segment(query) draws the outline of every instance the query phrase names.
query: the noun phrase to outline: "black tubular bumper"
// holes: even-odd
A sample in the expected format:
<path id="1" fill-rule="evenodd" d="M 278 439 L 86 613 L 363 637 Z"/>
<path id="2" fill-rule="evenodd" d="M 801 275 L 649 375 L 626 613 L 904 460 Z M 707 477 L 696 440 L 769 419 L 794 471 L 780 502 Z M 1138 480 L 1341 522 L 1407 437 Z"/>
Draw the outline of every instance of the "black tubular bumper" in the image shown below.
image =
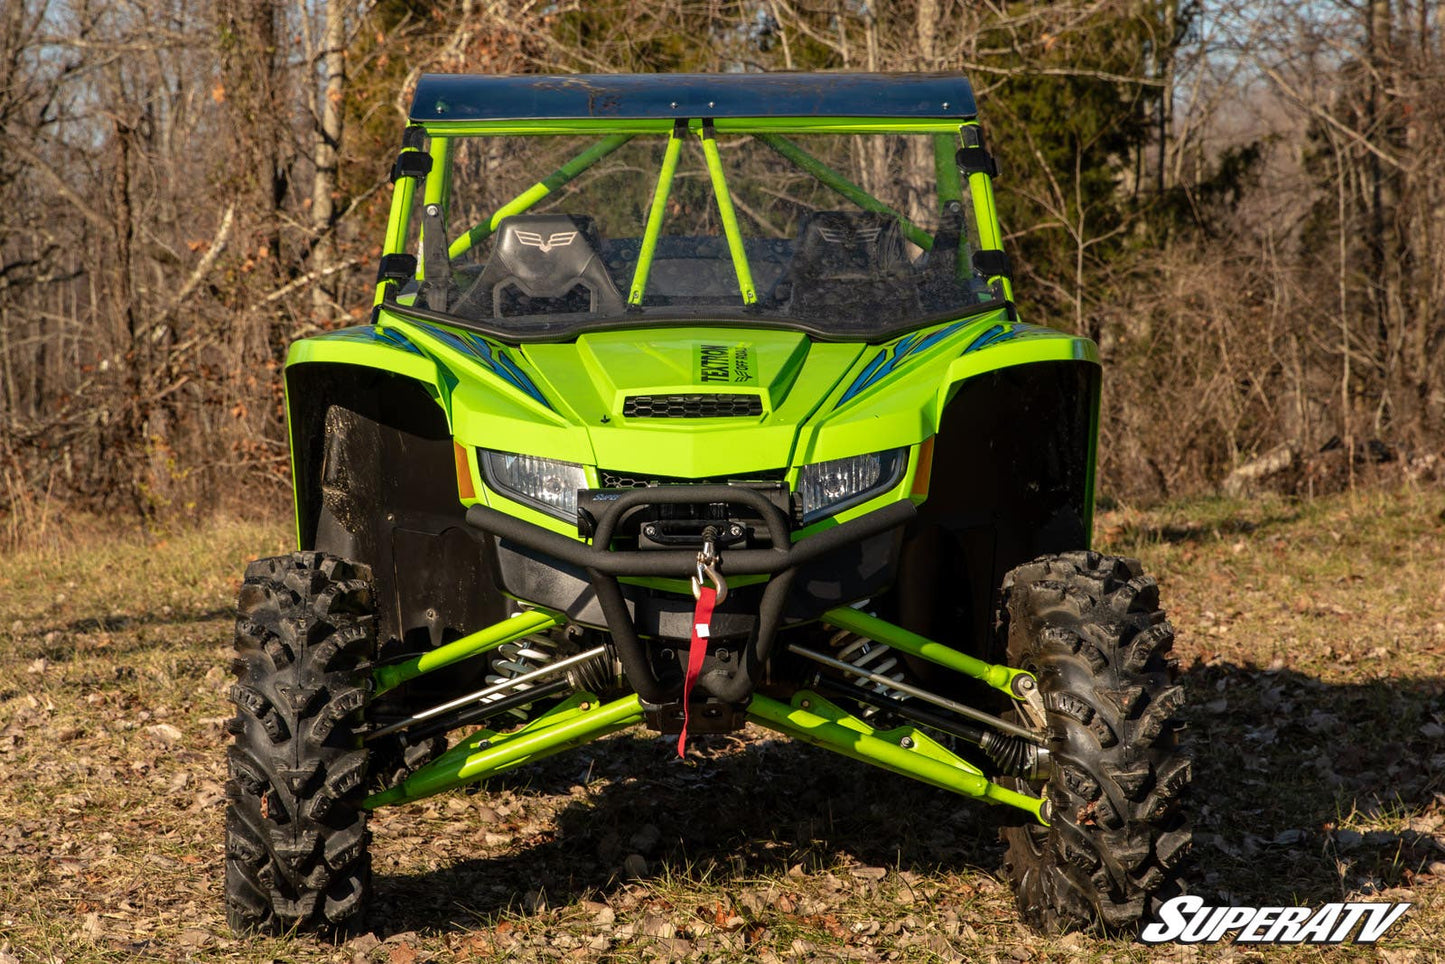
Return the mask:
<path id="1" fill-rule="evenodd" d="M 614 550 L 609 547 L 619 524 L 628 512 L 649 505 L 726 503 L 751 508 L 765 521 L 773 548 L 725 550 L 719 567 L 725 576 L 764 574 L 772 576 L 762 593 L 755 639 L 731 667 L 703 674 L 698 688 L 724 702 L 739 703 L 747 699 L 767 662 L 793 577 L 799 567 L 852 544 L 908 524 L 916 517 L 916 507 L 907 498 L 792 544 L 788 517 L 761 493 L 739 486 L 707 484 L 648 487 L 624 492 L 599 515 L 591 545 L 481 505 L 470 506 L 465 519 L 472 527 L 587 571 L 629 681 L 645 702 L 661 704 L 677 700 L 681 687 L 664 684 L 655 673 L 629 613 L 618 576 L 687 578 L 696 574 L 697 553 L 690 550 Z"/>

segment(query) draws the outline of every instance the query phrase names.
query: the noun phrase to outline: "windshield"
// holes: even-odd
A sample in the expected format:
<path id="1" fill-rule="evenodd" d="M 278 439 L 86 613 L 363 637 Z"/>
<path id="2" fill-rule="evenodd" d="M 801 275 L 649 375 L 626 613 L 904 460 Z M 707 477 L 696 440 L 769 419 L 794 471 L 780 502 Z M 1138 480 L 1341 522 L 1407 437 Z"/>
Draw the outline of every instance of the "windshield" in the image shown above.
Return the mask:
<path id="1" fill-rule="evenodd" d="M 973 265 L 979 247 L 974 205 L 954 160 L 960 144 L 957 134 L 716 134 L 709 124 L 679 122 L 670 135 L 450 137 L 430 148 L 437 162 L 415 204 L 422 281 L 414 305 L 517 333 L 569 319 L 596 320 L 699 313 L 796 321 L 837 334 L 862 334 L 973 309 L 1003 296 Z"/>

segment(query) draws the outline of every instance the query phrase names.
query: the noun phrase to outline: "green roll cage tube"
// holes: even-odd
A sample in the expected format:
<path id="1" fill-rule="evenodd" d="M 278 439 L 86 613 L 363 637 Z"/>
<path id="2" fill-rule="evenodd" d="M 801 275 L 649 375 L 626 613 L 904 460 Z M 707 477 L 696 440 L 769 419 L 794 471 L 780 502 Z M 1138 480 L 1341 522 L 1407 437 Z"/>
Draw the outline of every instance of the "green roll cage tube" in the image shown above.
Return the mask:
<path id="1" fill-rule="evenodd" d="M 689 133 L 699 138 L 743 304 L 754 305 L 758 297 L 716 141 L 718 131 L 750 134 L 779 155 L 860 208 L 895 219 L 904 237 L 925 251 L 933 249 L 934 237 L 899 211 L 874 196 L 788 138 L 787 133 L 844 133 L 870 129 L 870 121 L 840 122 L 834 119 L 810 123 L 793 118 L 779 131 L 758 120 L 741 127 L 723 120 L 679 118 L 671 123 L 639 254 L 626 304 L 641 306 L 684 140 Z M 448 246 L 448 257 L 458 258 L 494 233 L 504 218 L 527 211 L 643 133 L 662 133 L 655 124 L 639 124 L 640 130 L 608 134 L 498 208 L 489 218 L 459 234 Z M 519 131 L 514 123 L 440 123 L 419 125 L 429 136 L 430 169 L 442 176 L 425 178 L 424 204 L 437 205 L 446 219 L 450 189 L 449 155 L 454 137 L 527 133 L 576 134 L 586 124 L 573 121 Z M 885 126 L 889 132 L 930 134 L 933 142 L 938 203 L 941 208 L 962 205 L 964 181 L 956 157 L 960 145 L 977 142 L 977 122 L 962 123 L 892 121 Z M 971 171 L 966 175 L 982 249 L 1001 249 L 1002 241 L 997 232 L 991 176 L 987 172 Z M 402 177 L 396 182 L 383 255 L 403 254 L 415 189 L 414 177 Z M 962 276 L 971 269 L 966 245 L 959 245 L 955 270 Z M 1006 298 L 1012 300 L 1011 281 L 1005 273 L 988 277 L 988 283 L 1001 285 Z M 374 303 L 380 305 L 388 294 L 385 280 L 378 282 Z M 417 279 L 424 279 L 425 264 L 417 265 Z M 421 152 L 414 144 L 402 150 Z"/>

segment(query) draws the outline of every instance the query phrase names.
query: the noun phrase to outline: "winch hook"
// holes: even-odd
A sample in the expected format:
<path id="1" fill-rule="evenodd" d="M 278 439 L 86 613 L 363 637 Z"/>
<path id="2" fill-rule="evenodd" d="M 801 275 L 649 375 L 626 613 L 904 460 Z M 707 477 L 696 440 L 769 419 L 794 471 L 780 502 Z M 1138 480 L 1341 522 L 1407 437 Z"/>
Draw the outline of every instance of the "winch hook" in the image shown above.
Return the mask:
<path id="1" fill-rule="evenodd" d="M 728 585 L 719 570 L 721 562 L 715 543 L 719 533 L 712 525 L 703 529 L 703 545 L 697 555 L 696 573 L 691 580 L 692 591 L 695 598 L 700 598 L 704 582 L 710 582 L 715 588 L 716 594 L 715 604 L 721 604 L 728 596 Z"/>

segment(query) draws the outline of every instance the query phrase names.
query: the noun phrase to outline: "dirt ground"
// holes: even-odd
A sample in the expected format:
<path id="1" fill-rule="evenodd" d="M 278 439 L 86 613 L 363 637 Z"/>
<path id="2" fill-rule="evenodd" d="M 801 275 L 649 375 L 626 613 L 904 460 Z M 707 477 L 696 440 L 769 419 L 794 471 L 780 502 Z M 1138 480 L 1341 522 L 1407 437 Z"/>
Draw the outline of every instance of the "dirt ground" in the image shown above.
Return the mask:
<path id="1" fill-rule="evenodd" d="M 1414 906 L 1377 948 L 1150 947 L 1077 935 L 1042 939 L 1023 929 L 1000 877 L 995 815 L 955 797 L 758 731 L 694 742 L 695 758 L 675 761 L 669 741 L 636 729 L 531 768 L 475 794 L 455 793 L 380 813 L 373 822 L 377 898 L 370 931 L 340 946 L 305 938 L 236 940 L 225 928 L 221 897 L 223 781 L 231 602 L 246 559 L 288 549 L 286 523 L 226 522 L 164 536 L 100 535 L 100 526 L 60 530 L 0 560 L 0 962 L 167 961 L 387 962 L 474 960 L 923 960 L 1040 961 L 1182 959 L 1435 960 L 1445 936 L 1445 492 L 1402 490 L 1307 501 L 1197 502 L 1147 511 L 1111 510 L 1097 520 L 1100 547 L 1141 557 L 1158 578 L 1177 633 L 1195 767 L 1193 890 L 1211 903 L 1315 906 L 1337 899 L 1409 900 Z"/>

